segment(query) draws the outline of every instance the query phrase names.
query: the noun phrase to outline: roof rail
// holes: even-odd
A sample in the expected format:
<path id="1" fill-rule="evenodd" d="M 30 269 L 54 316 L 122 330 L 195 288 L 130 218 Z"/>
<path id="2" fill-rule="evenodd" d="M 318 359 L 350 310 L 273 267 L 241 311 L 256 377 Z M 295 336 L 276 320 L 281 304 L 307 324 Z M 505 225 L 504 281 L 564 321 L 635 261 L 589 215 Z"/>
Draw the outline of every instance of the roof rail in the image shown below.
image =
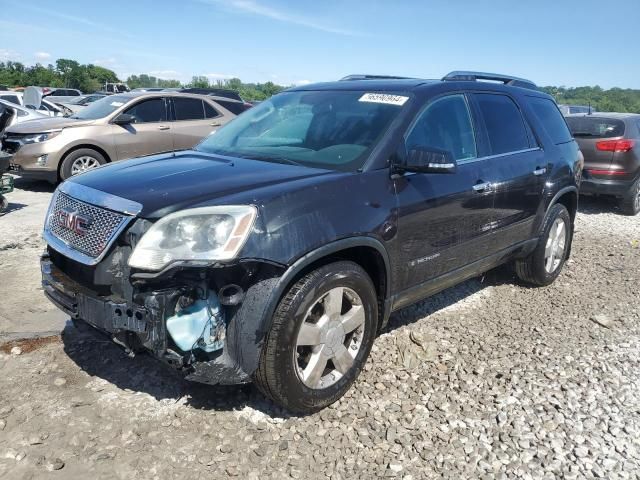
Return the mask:
<path id="1" fill-rule="evenodd" d="M 472 81 L 485 80 L 501 82 L 506 85 L 537 90 L 538 88 L 536 84 L 529 80 L 521 78 L 500 74 L 469 71 L 453 71 L 441 79 L 444 81 Z"/>
<path id="2" fill-rule="evenodd" d="M 344 77 L 339 80 L 342 81 L 367 80 L 383 80 L 388 79 L 386 80 L 399 79 L 397 80 L 404 79 L 410 79 L 410 77 L 399 76 L 385 75 L 360 74 L 352 74 Z"/>

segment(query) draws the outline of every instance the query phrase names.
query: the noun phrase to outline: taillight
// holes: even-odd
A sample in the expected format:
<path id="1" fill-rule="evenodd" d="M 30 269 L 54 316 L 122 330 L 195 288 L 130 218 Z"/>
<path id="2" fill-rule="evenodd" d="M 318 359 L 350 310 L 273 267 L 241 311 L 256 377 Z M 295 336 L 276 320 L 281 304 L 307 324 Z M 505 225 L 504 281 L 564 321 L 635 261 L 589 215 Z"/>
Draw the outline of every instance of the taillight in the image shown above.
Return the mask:
<path id="1" fill-rule="evenodd" d="M 619 175 L 626 175 L 627 173 L 626 171 L 622 170 L 611 170 L 593 169 L 589 169 L 587 170 L 590 174 L 595 175 L 608 175 L 612 176 Z"/>
<path id="2" fill-rule="evenodd" d="M 596 143 L 596 147 L 598 151 L 615 152 L 627 152 L 633 149 L 635 144 L 634 140 L 608 140 L 604 141 L 600 141 Z"/>

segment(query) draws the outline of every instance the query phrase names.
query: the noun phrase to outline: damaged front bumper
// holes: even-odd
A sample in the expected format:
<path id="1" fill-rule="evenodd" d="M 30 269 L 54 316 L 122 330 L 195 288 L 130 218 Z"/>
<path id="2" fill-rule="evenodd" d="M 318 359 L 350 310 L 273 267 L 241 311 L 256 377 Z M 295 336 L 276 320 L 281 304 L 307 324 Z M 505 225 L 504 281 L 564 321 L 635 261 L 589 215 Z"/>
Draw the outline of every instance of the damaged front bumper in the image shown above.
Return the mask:
<path id="1" fill-rule="evenodd" d="M 59 308 L 69 315 L 74 321 L 82 321 L 110 337 L 130 354 L 146 351 L 166 364 L 181 371 L 187 379 L 212 384 L 236 384 L 249 382 L 256 367 L 262 341 L 259 325 L 263 324 L 263 318 L 253 318 L 247 322 L 246 316 L 238 315 L 244 306 L 223 307 L 219 304 L 215 291 L 211 291 L 206 317 L 203 323 L 201 310 L 202 299 L 192 302 L 184 311 L 183 318 L 176 314 L 177 306 L 196 291 L 202 291 L 189 282 L 180 285 L 180 281 L 141 282 L 136 286 L 129 285 L 129 280 L 119 279 L 128 283 L 130 288 L 124 289 L 112 288 L 111 291 L 124 290 L 125 294 L 99 293 L 74 280 L 55 264 L 51 255 L 47 250 L 41 258 L 42 284 L 45 295 Z M 259 305 L 251 305 L 249 309 L 258 314 L 267 310 Z"/>

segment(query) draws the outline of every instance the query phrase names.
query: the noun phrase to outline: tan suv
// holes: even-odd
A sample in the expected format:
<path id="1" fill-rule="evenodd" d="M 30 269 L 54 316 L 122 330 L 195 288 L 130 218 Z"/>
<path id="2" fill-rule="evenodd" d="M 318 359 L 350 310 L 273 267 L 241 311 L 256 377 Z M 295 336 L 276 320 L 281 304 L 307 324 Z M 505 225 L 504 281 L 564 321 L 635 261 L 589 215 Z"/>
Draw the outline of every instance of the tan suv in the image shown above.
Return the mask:
<path id="1" fill-rule="evenodd" d="M 70 117 L 64 118 L 47 118 L 13 126 L 6 130 L 2 138 L 2 153 L 12 156 L 10 163 L 12 172 L 28 178 L 43 179 L 54 183 L 109 162 L 158 153 L 191 148 L 212 132 L 237 116 L 216 102 L 216 97 L 192 94 L 162 92 L 114 94 L 97 101 Z"/>

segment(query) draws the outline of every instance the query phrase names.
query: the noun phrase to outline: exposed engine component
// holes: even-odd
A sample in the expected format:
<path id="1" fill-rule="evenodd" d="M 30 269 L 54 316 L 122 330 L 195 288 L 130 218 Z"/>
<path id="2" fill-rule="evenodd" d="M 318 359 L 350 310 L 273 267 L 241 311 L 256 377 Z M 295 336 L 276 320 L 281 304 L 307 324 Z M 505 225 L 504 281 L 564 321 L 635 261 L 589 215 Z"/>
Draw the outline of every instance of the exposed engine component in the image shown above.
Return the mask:
<path id="1" fill-rule="evenodd" d="M 219 292 L 219 298 L 220 304 L 227 306 L 233 306 L 237 305 L 242 302 L 244 297 L 244 293 L 243 288 L 235 284 L 230 284 L 221 288 Z"/>
<path id="2" fill-rule="evenodd" d="M 176 314 L 166 319 L 166 327 L 172 339 L 181 350 L 187 352 L 198 348 L 206 352 L 213 352 L 223 348 L 226 328 L 219 300 L 215 292 L 208 290 L 206 298 L 182 297 L 178 302 Z"/>

